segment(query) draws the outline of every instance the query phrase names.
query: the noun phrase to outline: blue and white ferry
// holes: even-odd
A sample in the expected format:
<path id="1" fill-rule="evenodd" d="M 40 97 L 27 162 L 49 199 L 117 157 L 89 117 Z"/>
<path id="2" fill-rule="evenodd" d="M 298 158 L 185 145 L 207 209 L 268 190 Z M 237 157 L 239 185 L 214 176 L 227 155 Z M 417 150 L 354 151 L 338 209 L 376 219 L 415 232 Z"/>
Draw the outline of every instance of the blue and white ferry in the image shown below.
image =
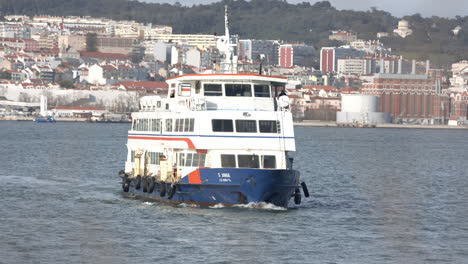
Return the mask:
<path id="1" fill-rule="evenodd" d="M 220 204 L 227 206 L 264 202 L 287 208 L 292 197 L 297 205 L 301 202 L 301 189 L 305 196 L 309 195 L 305 183 L 300 181 L 300 173 L 293 169 L 293 161 L 289 154 L 295 151 L 295 142 L 292 117 L 287 96 L 279 96 L 287 83 L 287 78 L 253 74 L 243 74 L 235 72 L 236 56 L 233 56 L 233 45 L 230 43 L 226 15 L 226 35 L 218 38 L 218 48 L 224 52 L 227 59 L 222 65 L 222 73 L 181 75 L 167 80 L 169 88 L 167 97 L 147 96 L 140 98 L 140 112 L 132 113 L 132 126 L 128 134 L 128 152 L 125 167 L 121 172 L 123 192 L 139 197 L 179 204 L 183 203 L 210 206 Z"/>

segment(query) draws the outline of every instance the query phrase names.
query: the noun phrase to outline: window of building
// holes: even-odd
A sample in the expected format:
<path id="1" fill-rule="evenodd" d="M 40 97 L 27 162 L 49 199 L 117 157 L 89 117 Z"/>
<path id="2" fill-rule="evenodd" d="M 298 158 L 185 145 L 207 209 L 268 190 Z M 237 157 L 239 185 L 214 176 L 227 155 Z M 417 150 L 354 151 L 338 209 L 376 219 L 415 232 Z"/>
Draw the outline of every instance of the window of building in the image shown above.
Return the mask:
<path id="1" fill-rule="evenodd" d="M 276 168 L 276 157 L 272 155 L 264 155 L 263 157 L 262 155 L 263 163 L 263 168 L 267 168 L 272 169 Z"/>
<path id="2" fill-rule="evenodd" d="M 259 168 L 259 159 L 258 155 L 238 155 L 238 167 L 241 168 Z"/>
<path id="3" fill-rule="evenodd" d="M 134 162 L 135 160 L 135 155 L 136 151 L 132 150 L 131 153 L 131 162 Z"/>
<path id="4" fill-rule="evenodd" d="M 256 121 L 254 120 L 236 120 L 236 132 L 245 132 L 256 133 L 257 131 Z"/>
<path id="5" fill-rule="evenodd" d="M 270 97 L 270 89 L 269 85 L 254 85 L 254 93 L 255 97 Z"/>
<path id="6" fill-rule="evenodd" d="M 235 155 L 232 155 L 225 154 L 221 155 L 221 167 L 226 168 L 236 168 L 236 160 Z"/>
<path id="7" fill-rule="evenodd" d="M 222 85 L 220 84 L 204 84 L 204 95 L 207 96 L 222 96 Z"/>
<path id="8" fill-rule="evenodd" d="M 225 95 L 228 96 L 234 96 L 251 97 L 252 95 L 251 89 L 251 85 L 249 84 L 225 84 Z"/>
<path id="9" fill-rule="evenodd" d="M 215 132 L 233 132 L 233 122 L 232 120 L 218 119 L 213 119 L 212 122 L 212 131 Z"/>
<path id="10" fill-rule="evenodd" d="M 259 123 L 260 132 L 263 133 L 279 133 L 280 131 L 279 121 L 269 120 L 260 120 Z"/>

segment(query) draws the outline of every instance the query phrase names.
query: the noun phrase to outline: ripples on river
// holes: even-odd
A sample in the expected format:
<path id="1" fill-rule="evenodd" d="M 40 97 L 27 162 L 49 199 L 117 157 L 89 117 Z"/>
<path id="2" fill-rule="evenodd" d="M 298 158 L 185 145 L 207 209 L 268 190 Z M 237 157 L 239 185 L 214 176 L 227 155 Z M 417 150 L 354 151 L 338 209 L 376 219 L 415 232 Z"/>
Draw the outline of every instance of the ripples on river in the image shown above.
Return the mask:
<path id="1" fill-rule="evenodd" d="M 294 164 L 308 184 L 312 196 L 296 208 L 286 210 L 266 204 L 225 208 L 221 206 L 202 208 L 184 205 L 174 206 L 146 202 L 122 197 L 117 172 L 122 169 L 126 153 L 126 124 L 96 124 L 74 123 L 36 124 L 27 122 L 0 122 L 0 263 L 277 263 L 468 263 L 468 166 L 466 160 L 468 149 L 468 131 L 448 130 L 369 129 L 296 127 L 297 151 Z"/>

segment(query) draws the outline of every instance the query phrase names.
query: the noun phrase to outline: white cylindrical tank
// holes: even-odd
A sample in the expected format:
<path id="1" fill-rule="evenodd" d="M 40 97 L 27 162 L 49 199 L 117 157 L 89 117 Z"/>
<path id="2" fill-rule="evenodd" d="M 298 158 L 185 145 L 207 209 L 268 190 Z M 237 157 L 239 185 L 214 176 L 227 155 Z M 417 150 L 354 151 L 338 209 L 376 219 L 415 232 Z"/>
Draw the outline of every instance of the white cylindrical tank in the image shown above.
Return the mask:
<path id="1" fill-rule="evenodd" d="M 378 98 L 377 96 L 358 94 L 342 94 L 342 104 L 341 111 L 344 112 L 365 113 L 366 112 L 378 112 Z"/>
<path id="2" fill-rule="evenodd" d="M 406 29 L 409 28 L 409 24 L 408 21 L 404 20 L 400 20 L 398 23 L 398 28 L 402 29 Z"/>

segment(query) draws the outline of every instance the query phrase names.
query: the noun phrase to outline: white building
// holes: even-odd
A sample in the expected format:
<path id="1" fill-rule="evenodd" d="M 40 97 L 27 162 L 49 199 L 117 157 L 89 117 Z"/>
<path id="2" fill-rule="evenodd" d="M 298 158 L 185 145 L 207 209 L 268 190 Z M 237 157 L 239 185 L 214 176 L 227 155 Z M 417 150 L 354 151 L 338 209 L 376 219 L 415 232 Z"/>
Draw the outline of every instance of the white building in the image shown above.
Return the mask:
<path id="1" fill-rule="evenodd" d="M 349 58 L 347 59 L 338 59 L 337 64 L 337 72 L 342 74 L 361 75 L 366 74 L 370 74 L 372 71 L 372 60 L 361 58 Z"/>
<path id="2" fill-rule="evenodd" d="M 98 85 L 102 85 L 106 84 L 106 80 L 104 77 L 104 72 L 103 68 L 99 65 L 98 64 L 94 64 L 88 68 L 88 76 L 87 81 L 92 84 Z"/>
<path id="3" fill-rule="evenodd" d="M 413 32 L 409 27 L 409 22 L 405 20 L 400 20 L 398 24 L 398 28 L 393 30 L 394 34 L 398 35 L 403 38 L 404 38 L 412 34 Z"/>
<path id="4" fill-rule="evenodd" d="M 185 64 L 198 68 L 200 68 L 201 62 L 201 51 L 196 48 L 190 48 L 190 49 L 186 51 L 186 59 Z"/>

